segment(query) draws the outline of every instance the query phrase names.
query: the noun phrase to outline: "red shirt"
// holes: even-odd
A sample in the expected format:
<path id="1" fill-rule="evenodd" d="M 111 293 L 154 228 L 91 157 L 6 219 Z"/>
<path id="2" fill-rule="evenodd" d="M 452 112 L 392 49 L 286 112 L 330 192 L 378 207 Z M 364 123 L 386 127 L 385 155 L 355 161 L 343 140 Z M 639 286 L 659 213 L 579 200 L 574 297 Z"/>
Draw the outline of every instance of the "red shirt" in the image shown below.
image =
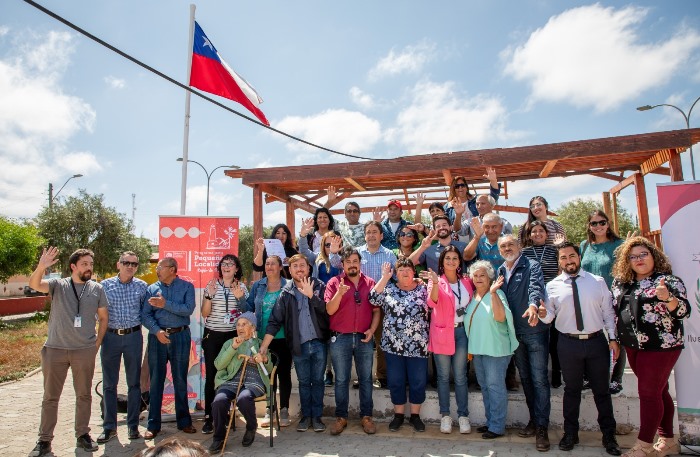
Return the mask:
<path id="1" fill-rule="evenodd" d="M 341 333 L 352 333 L 356 332 L 363 333 L 370 328 L 372 320 L 373 307 L 369 301 L 369 293 L 374 286 L 376 281 L 360 272 L 358 287 L 357 288 L 344 272 L 339 275 L 334 277 L 327 282 L 325 293 L 325 300 L 327 304 L 335 295 L 340 285 L 341 281 L 350 288 L 341 298 L 338 310 L 332 315 L 330 315 L 330 330 Z"/>

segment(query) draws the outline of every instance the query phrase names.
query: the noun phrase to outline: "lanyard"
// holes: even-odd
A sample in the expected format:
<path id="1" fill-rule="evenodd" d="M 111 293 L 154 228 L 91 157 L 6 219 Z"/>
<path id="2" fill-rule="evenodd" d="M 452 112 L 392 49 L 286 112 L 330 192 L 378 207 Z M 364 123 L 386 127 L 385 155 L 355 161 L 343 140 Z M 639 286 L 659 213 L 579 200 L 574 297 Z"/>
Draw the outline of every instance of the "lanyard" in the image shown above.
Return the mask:
<path id="1" fill-rule="evenodd" d="M 223 281 L 222 281 L 218 283 L 222 288 L 225 299 L 226 313 L 227 315 L 229 312 L 229 302 L 230 292 L 228 288 L 225 285 Z"/>
<path id="2" fill-rule="evenodd" d="M 453 289 L 451 285 L 450 286 L 454 294 L 457 298 L 457 308 L 461 308 L 462 303 L 461 300 L 462 293 L 461 292 L 461 282 L 458 278 L 457 285 L 457 290 Z"/>
<path id="3" fill-rule="evenodd" d="M 71 278 L 70 281 L 72 288 L 73 291 L 78 303 L 77 311 L 76 316 L 80 316 L 80 302 L 85 291 L 87 284 L 85 282 L 81 291 L 80 295 L 78 295 L 73 278 Z"/>

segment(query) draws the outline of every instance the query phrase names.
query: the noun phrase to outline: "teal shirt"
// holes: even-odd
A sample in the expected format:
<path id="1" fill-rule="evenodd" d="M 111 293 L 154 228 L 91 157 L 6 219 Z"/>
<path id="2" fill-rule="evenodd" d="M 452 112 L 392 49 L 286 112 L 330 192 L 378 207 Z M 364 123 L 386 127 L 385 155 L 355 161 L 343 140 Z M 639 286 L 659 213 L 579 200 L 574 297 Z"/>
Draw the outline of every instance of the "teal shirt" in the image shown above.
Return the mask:
<path id="1" fill-rule="evenodd" d="M 497 293 L 505 308 L 506 322 L 497 322 L 494 318 L 491 302 L 491 293 L 489 292 L 480 302 L 473 297 L 464 315 L 464 327 L 468 337 L 468 351 L 472 354 L 499 357 L 512 355 L 517 348 L 519 343 L 516 339 L 512 313 L 510 309 L 505 294 L 499 289 Z"/>
<path id="2" fill-rule="evenodd" d="M 281 292 L 281 289 L 274 292 L 266 292 L 263 300 L 262 313 L 262 324 L 260 329 L 258 329 L 258 335 L 260 339 L 264 338 L 265 333 L 272 310 L 277 302 Z M 284 329 L 282 326 L 274 337 L 273 339 L 284 338 Z"/>
<path id="3" fill-rule="evenodd" d="M 585 240 L 581 242 L 580 251 L 582 252 L 581 267 L 584 271 L 600 276 L 604 279 L 610 290 L 613 281 L 612 272 L 612 268 L 615 261 L 614 251 L 624 242 L 621 238 L 617 240 L 598 244 L 592 244 Z"/>

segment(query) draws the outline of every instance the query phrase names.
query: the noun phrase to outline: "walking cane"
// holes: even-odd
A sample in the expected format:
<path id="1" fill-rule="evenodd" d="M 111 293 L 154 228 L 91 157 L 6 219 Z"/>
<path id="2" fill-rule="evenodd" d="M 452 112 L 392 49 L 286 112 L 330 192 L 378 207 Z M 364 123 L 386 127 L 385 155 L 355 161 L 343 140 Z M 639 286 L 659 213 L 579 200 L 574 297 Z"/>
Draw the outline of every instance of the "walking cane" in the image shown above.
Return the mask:
<path id="1" fill-rule="evenodd" d="M 231 410 L 235 410 L 237 398 L 240 392 L 245 376 L 246 369 L 248 361 L 248 356 L 239 353 L 238 357 L 239 359 L 244 358 L 243 366 L 239 382 L 235 396 L 232 402 Z M 229 435 L 234 418 L 234 414 L 230 412 L 230 416 L 226 434 L 222 447 L 220 455 L 223 455 Z"/>

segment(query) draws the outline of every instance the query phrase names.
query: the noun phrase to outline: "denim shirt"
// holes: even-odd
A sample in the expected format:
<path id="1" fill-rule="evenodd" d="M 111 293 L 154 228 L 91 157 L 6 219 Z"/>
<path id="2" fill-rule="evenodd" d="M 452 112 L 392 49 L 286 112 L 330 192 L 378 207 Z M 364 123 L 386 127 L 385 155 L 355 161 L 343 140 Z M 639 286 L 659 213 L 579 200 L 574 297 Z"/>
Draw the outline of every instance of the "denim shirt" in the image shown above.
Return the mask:
<path id="1" fill-rule="evenodd" d="M 268 277 L 264 277 L 252 285 L 250 292 L 246 301 L 247 305 L 247 311 L 254 312 L 256 316 L 257 325 L 257 329 L 262 329 L 264 334 L 264 329 L 262 328 L 263 310 L 263 303 L 267 290 Z M 281 277 L 280 289 L 286 285 L 287 281 L 285 278 Z"/>
<path id="2" fill-rule="evenodd" d="M 382 223 L 383 231 L 383 238 L 381 242 L 381 245 L 390 250 L 395 249 L 399 247 L 396 237 L 397 233 L 401 231 L 403 227 L 409 224 L 407 221 L 402 218 L 400 219 L 398 227 L 396 231 L 392 231 L 391 223 L 387 217 Z"/>
<path id="3" fill-rule="evenodd" d="M 160 329 L 187 326 L 190 322 L 190 317 L 195 308 L 194 286 L 188 282 L 176 277 L 170 285 L 166 285 L 159 281 L 149 286 L 143 300 L 142 315 L 143 325 L 153 334 L 159 333 Z M 166 299 L 165 308 L 155 308 L 148 303 L 148 299 L 152 297 L 156 297 L 159 293 Z"/>

